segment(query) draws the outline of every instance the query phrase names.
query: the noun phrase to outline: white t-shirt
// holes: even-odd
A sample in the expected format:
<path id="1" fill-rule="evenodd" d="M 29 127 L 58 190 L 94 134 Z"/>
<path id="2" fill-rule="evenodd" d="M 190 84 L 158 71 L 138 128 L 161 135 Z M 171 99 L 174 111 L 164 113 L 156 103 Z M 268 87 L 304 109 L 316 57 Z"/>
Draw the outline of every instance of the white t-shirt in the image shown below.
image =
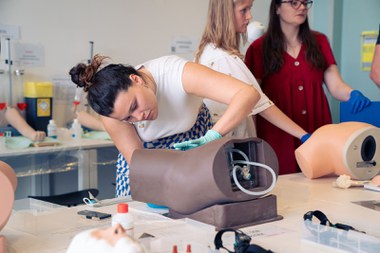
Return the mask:
<path id="1" fill-rule="evenodd" d="M 208 44 L 205 48 L 200 58 L 199 64 L 200 63 L 214 70 L 231 76 L 249 84 L 256 88 L 261 97 L 257 104 L 255 106 L 251 114 L 251 115 L 255 115 L 259 113 L 273 105 L 273 103 L 262 91 L 257 81 L 251 72 L 246 66 L 244 62 L 236 55 L 231 55 L 219 48 L 216 48 L 213 44 Z M 239 137 L 256 137 L 256 129 L 252 118 L 250 115 L 246 120 L 242 122 L 232 131 L 227 135 Z M 205 99 L 204 102 L 210 111 L 213 122 L 218 121 L 227 109 L 227 105 L 207 99 Z"/>
<path id="2" fill-rule="evenodd" d="M 158 58 L 145 63 L 136 67 L 136 69 L 143 67 L 147 69 L 152 75 L 157 85 L 156 92 L 158 107 L 158 116 L 156 120 L 139 122 L 135 126 L 139 136 L 145 142 L 151 141 L 172 135 L 188 131 L 195 123 L 201 106 L 203 98 L 193 95 L 187 94 L 183 88 L 182 77 L 184 67 L 187 61 L 177 56 L 172 55 Z"/>

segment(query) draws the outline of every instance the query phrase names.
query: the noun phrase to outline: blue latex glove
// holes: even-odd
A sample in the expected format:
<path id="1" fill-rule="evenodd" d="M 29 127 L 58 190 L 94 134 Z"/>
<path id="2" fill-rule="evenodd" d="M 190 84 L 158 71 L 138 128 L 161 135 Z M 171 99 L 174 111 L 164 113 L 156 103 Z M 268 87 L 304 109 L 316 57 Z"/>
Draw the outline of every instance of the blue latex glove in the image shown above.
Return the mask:
<path id="1" fill-rule="evenodd" d="M 208 130 L 205 135 L 197 139 L 193 140 L 185 141 L 180 143 L 176 143 L 173 145 L 175 149 L 180 150 L 186 150 L 191 149 L 196 147 L 201 146 L 209 142 L 222 138 L 222 136 L 217 132 L 213 130 Z"/>
<path id="2" fill-rule="evenodd" d="M 301 142 L 304 143 L 308 140 L 311 135 L 312 134 L 308 133 L 304 135 L 301 137 Z"/>
<path id="3" fill-rule="evenodd" d="M 168 208 L 167 206 L 164 206 L 151 203 L 146 203 L 148 207 L 155 209 L 159 209 Z"/>
<path id="4" fill-rule="evenodd" d="M 351 113 L 357 113 L 363 110 L 363 109 L 371 104 L 371 101 L 366 97 L 359 91 L 358 90 L 354 90 L 352 91 L 351 91 L 349 100 L 348 101 L 350 105 L 351 109 Z"/>

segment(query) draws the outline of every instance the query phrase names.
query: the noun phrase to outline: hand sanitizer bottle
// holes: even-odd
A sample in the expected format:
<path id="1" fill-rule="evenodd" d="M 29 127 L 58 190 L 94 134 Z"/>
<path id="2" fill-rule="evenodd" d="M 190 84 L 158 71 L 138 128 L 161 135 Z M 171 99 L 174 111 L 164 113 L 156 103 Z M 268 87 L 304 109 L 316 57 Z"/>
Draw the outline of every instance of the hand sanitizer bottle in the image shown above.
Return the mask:
<path id="1" fill-rule="evenodd" d="M 73 124 L 72 122 L 71 132 L 73 141 L 74 140 L 78 140 L 82 138 L 82 134 L 83 132 L 80 122 L 79 123 L 78 119 L 74 119 Z"/>
<path id="2" fill-rule="evenodd" d="M 56 125 L 54 120 L 52 119 L 48 121 L 50 122 L 49 123 L 47 127 L 47 136 L 51 138 L 55 138 L 56 140 L 57 136 L 57 125 Z"/>

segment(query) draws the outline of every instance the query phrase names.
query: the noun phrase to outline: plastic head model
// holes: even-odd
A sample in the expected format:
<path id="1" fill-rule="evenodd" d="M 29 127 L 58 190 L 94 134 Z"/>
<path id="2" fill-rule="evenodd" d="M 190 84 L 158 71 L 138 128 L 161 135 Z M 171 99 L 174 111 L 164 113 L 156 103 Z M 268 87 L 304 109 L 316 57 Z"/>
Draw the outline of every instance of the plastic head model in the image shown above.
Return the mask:
<path id="1" fill-rule="evenodd" d="M 6 224 L 12 211 L 13 206 L 14 202 L 14 195 L 17 185 L 17 180 L 16 175 L 12 168 L 7 164 L 1 161 L 0 162 L 0 231 Z M 0 236 L 0 252 L 5 252 L 5 239 Z"/>
<path id="2" fill-rule="evenodd" d="M 142 149 L 134 151 L 130 167 L 130 182 L 132 197 L 135 200 L 167 206 L 178 213 L 185 214 L 190 214 L 214 205 L 244 201 L 258 198 L 268 193 L 274 187 L 278 173 L 278 161 L 273 149 L 265 142 L 259 138 L 237 139 L 230 137 L 225 137 L 196 148 L 185 151 L 162 149 Z"/>
<path id="3" fill-rule="evenodd" d="M 380 149 L 376 147 L 380 140 L 380 129 L 370 124 L 359 122 L 345 122 L 337 124 L 329 124 L 321 127 L 314 132 L 310 138 L 295 151 L 296 159 L 304 175 L 310 179 L 317 178 L 333 174 L 338 175 L 346 174 L 357 180 L 369 180 L 378 174 L 380 170 Z"/>
<path id="4" fill-rule="evenodd" d="M 84 231 L 76 235 L 71 242 L 68 248 L 67 253 L 81 253 L 85 252 L 98 253 L 145 253 L 143 246 L 137 241 L 126 234 L 126 232 L 120 224 L 116 225 L 106 229 L 93 229 Z"/>

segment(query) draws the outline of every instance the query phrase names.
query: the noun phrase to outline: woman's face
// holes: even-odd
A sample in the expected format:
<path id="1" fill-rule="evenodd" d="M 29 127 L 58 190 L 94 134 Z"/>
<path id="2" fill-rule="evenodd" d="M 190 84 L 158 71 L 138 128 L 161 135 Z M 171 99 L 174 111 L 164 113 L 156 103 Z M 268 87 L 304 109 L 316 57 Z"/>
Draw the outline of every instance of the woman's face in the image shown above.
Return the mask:
<path id="1" fill-rule="evenodd" d="M 298 9 L 293 8 L 291 4 L 292 3 L 281 3 L 277 9 L 276 14 L 279 15 L 280 22 L 283 24 L 286 24 L 295 26 L 299 26 L 305 22 L 306 18 L 307 18 L 308 10 L 304 4 L 303 5 L 302 3 Z M 300 2 L 308 2 L 306 1 L 300 0 Z"/>
<path id="2" fill-rule="evenodd" d="M 234 6 L 235 28 L 237 33 L 244 33 L 248 30 L 247 29 L 248 24 L 252 17 L 251 15 L 251 11 L 253 0 L 237 0 L 234 4 Z"/>
<path id="3" fill-rule="evenodd" d="M 118 120 L 132 123 L 135 122 L 149 120 L 155 120 L 158 115 L 157 99 L 155 94 L 153 90 L 147 86 L 145 82 L 141 77 L 134 75 L 132 79 L 132 85 L 128 89 L 128 91 L 123 91 L 118 94 L 115 101 L 114 106 L 114 110 L 110 117 Z"/>

